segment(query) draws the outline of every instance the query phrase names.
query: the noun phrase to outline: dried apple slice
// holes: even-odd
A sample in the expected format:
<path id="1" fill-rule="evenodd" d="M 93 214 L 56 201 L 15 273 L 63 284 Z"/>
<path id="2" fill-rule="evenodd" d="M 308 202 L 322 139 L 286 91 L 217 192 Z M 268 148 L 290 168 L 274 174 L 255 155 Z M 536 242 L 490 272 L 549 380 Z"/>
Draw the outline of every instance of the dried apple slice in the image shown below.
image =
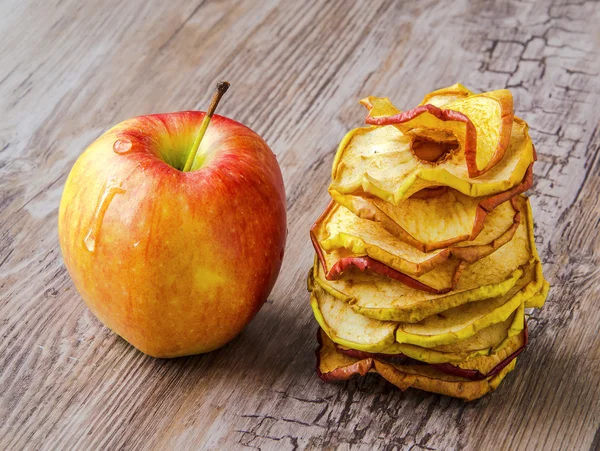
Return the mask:
<path id="1" fill-rule="evenodd" d="M 479 381 L 473 381 L 463 377 L 447 374 L 430 365 L 395 365 L 376 359 L 370 358 L 361 360 L 347 356 L 336 350 L 334 343 L 323 332 L 318 335 L 319 347 L 316 354 L 317 358 L 317 373 L 322 380 L 327 381 L 346 380 L 355 375 L 363 376 L 370 372 L 377 372 L 387 380 L 401 389 L 405 390 L 411 387 L 444 395 L 461 398 L 468 401 L 479 398 L 491 391 L 495 390 L 507 374 L 514 369 L 516 362 L 515 358 L 495 376 Z"/>
<path id="2" fill-rule="evenodd" d="M 376 319 L 411 322 L 416 322 L 426 317 L 462 304 L 505 294 L 521 277 L 524 271 L 533 271 L 537 285 L 536 291 L 540 291 L 545 283 L 533 236 L 533 226 L 529 204 L 526 198 L 520 196 L 514 200 L 519 206 L 522 218 L 518 228 L 512 240 L 491 254 L 471 264 L 457 263 L 457 259 L 450 259 L 425 274 L 414 279 L 368 257 L 352 257 L 336 251 L 328 254 L 321 250 L 319 257 L 321 264 L 315 263 L 313 270 L 316 282 L 332 295 L 349 303 L 356 312 Z M 349 260 L 352 266 L 341 276 L 335 272 L 337 262 L 345 262 Z M 410 279 L 410 283 L 394 276 L 398 274 Z M 438 291 L 422 289 L 424 287 L 440 289 Z M 451 293 L 442 289 L 452 287 Z M 364 268 L 359 264 L 366 261 Z"/>
<path id="3" fill-rule="evenodd" d="M 504 328 L 493 326 L 487 329 L 493 329 L 491 335 L 487 330 L 484 332 L 480 332 L 470 339 L 460 342 L 465 344 L 465 352 L 457 348 L 452 352 L 442 351 L 443 347 L 429 348 L 425 348 L 413 345 L 394 343 L 388 348 L 378 353 L 384 356 L 395 356 L 402 355 L 409 359 L 433 364 L 444 363 L 458 363 L 481 356 L 488 356 L 503 349 L 501 348 L 495 348 L 506 341 L 509 326 L 508 321 Z M 473 349 L 474 345 L 470 342 L 476 343 L 480 342 L 480 335 L 490 336 L 495 335 L 495 341 L 490 345 L 481 349 Z M 346 350 L 352 350 L 358 352 L 368 352 L 366 351 L 359 351 L 347 346 L 340 345 L 336 343 L 336 346 Z"/>
<path id="4" fill-rule="evenodd" d="M 527 323 L 525 320 L 523 330 L 518 334 L 508 338 L 502 348 L 495 351 L 489 356 L 477 356 L 469 360 L 448 364 L 438 364 L 437 368 L 445 372 L 450 371 L 456 374 L 460 374 L 460 370 L 469 372 L 474 371 L 470 374 L 463 373 L 464 377 L 480 379 L 498 374 L 511 360 L 517 357 L 520 353 L 524 351 L 528 343 L 528 332 Z"/>
<path id="5" fill-rule="evenodd" d="M 548 295 L 550 286 L 548 282 L 544 280 L 541 290 L 536 295 L 526 301 L 525 308 L 542 308 Z M 543 277 L 542 272 L 541 263 L 538 268 L 539 272 L 538 277 Z"/>
<path id="6" fill-rule="evenodd" d="M 519 195 L 513 201 L 520 213 L 521 219 L 512 239 L 489 255 L 469 264 L 456 258 L 444 258 L 444 250 L 433 251 L 429 254 L 433 260 L 433 268 L 424 274 L 414 273 L 408 275 L 398 270 L 407 271 L 411 269 L 408 265 L 400 266 L 381 251 L 374 255 L 386 261 L 380 263 L 367 255 L 353 254 L 351 249 L 336 249 L 328 253 L 322 249 L 318 240 L 313 241 L 321 264 L 323 274 L 319 273 L 316 277 L 335 291 L 343 293 L 341 297 L 356 299 L 357 307 L 365 309 L 362 313 L 371 316 L 380 314 L 387 315 L 391 314 L 394 319 L 399 319 L 390 312 L 377 313 L 377 310 L 396 310 L 400 318 L 409 311 L 415 312 L 425 311 L 415 304 L 412 309 L 406 305 L 432 299 L 453 290 L 448 296 L 452 296 L 484 286 L 499 284 L 515 276 L 515 271 L 532 260 L 536 254 L 531 215 L 527 199 Z M 380 286 L 385 295 L 369 296 L 373 282 Z M 362 276 L 355 270 L 368 271 L 367 277 Z M 347 278 L 342 275 L 353 269 L 352 276 Z M 384 275 L 385 279 L 374 277 L 375 274 Z M 427 293 L 414 293 L 416 289 Z M 456 301 L 449 298 L 450 304 Z M 396 265 L 395 269 L 388 265 Z M 368 313 L 371 308 L 373 313 Z"/>
<path id="7" fill-rule="evenodd" d="M 471 152 L 470 149 L 465 148 L 465 155 L 470 176 L 475 177 L 481 176 L 497 164 L 503 157 L 511 137 L 514 115 L 512 94 L 508 90 L 505 89 L 474 95 L 445 104 L 442 108 L 445 111 L 455 111 L 461 113 L 470 119 L 476 131 L 476 151 Z M 498 124 L 498 126 L 490 126 L 490 124 Z"/>
<path id="8" fill-rule="evenodd" d="M 506 320 L 492 325 L 479 331 L 474 335 L 464 340 L 449 344 L 437 346 L 433 348 L 436 352 L 452 355 L 453 354 L 461 354 L 478 351 L 485 348 L 489 351 L 487 354 L 479 353 L 479 355 L 488 355 L 499 352 L 510 344 L 511 340 L 516 336 L 522 333 L 524 326 L 524 308 L 519 308 L 513 315 Z M 422 350 L 427 348 L 418 348 Z M 411 345 L 402 345 L 405 346 L 413 346 Z"/>
<path id="9" fill-rule="evenodd" d="M 492 325 L 479 331 L 471 337 L 455 343 L 429 348 L 395 342 L 389 345 L 376 346 L 377 352 L 389 355 L 395 355 L 402 354 L 409 358 L 433 364 L 444 363 L 459 363 L 480 356 L 487 356 L 497 353 L 510 346 L 517 336 L 522 335 L 523 311 L 519 310 L 519 315 L 515 314 L 503 322 Z M 320 310 L 317 297 L 312 305 L 317 321 L 331 333 L 338 346 L 356 350 L 357 344 L 353 337 L 354 331 L 348 329 L 341 341 L 336 330 L 336 314 L 330 316 L 328 310 L 325 315 L 330 318 L 331 328 Z M 312 291 L 316 288 L 312 272 L 309 272 L 308 283 L 308 290 Z M 373 352 L 373 347 L 364 338 L 361 349 Z M 545 296 L 547 292 L 547 283 L 540 292 L 533 297 Z M 343 317 L 344 313 L 337 313 L 337 318 Z M 345 340 L 346 345 L 340 345 L 339 342 Z M 341 309 L 340 305 L 334 306 L 334 308 Z M 386 342 L 392 341 L 388 338 Z M 363 319 L 358 319 L 363 323 Z"/>
<path id="10" fill-rule="evenodd" d="M 370 96 L 360 100 L 359 104 L 360 103 L 368 109 L 368 113 L 367 117 L 365 121 L 370 118 L 385 118 L 399 114 L 401 111 L 395 107 L 392 103 L 389 98 L 385 97 L 380 97 Z"/>
<path id="11" fill-rule="evenodd" d="M 533 165 L 530 165 L 522 182 L 511 189 L 499 194 L 476 198 L 467 196 L 455 190 L 446 187 L 436 188 L 436 195 L 432 195 L 432 188 L 422 190 L 395 206 L 376 198 L 363 197 L 359 195 L 343 195 L 332 193 L 336 202 L 348 209 L 361 218 L 379 223 L 382 228 L 399 239 L 424 252 L 444 248 L 465 241 L 474 241 L 484 228 L 489 215 L 501 206 L 508 208 L 507 202 L 513 197 L 524 192 L 531 187 L 533 180 Z M 438 218 L 432 222 L 431 217 Z"/>
<path id="12" fill-rule="evenodd" d="M 416 324 L 377 320 L 355 313 L 349 305 L 331 295 L 316 284 L 311 295 L 311 306 L 317 322 L 335 342 L 351 348 L 371 352 L 398 353 L 389 351 L 398 349 L 397 344 L 410 344 L 426 348 L 432 348 L 456 343 L 474 336 L 481 330 L 498 323 L 503 323 L 514 317 L 521 318 L 515 324 L 510 337 L 522 330 L 524 318 L 523 302 L 537 293 L 533 291 L 535 284 L 526 281 L 510 290 L 506 295 L 463 305 L 434 316 L 428 317 Z M 481 346 L 477 349 L 485 349 L 486 346 Z"/>
<path id="13" fill-rule="evenodd" d="M 471 178 L 467 167 L 464 153 L 456 151 L 450 152 L 443 160 L 434 163 L 415 157 L 412 146 L 414 140 L 413 136 L 402 133 L 396 126 L 376 126 L 354 129 L 347 134 L 340 144 L 334 160 L 332 171 L 332 182 L 328 190 L 335 199 L 342 195 L 373 196 L 397 206 L 403 201 L 422 189 L 440 186 L 447 186 L 471 197 L 481 197 L 504 192 L 521 183 L 529 166 L 534 160 L 533 146 L 529 137 L 527 124 L 516 117 L 512 123 L 510 138 L 508 145 L 501 160 L 489 170 L 476 178 Z"/>
<path id="14" fill-rule="evenodd" d="M 479 331 L 492 325 L 506 321 L 516 313 L 516 317 L 524 317 L 524 302 L 536 294 L 534 284 L 519 290 L 519 286 L 514 287 L 508 293 L 503 296 L 461 305 L 439 314 L 428 317 L 417 323 L 400 323 L 396 333 L 396 340 L 400 343 L 412 344 L 427 348 L 459 342 L 474 335 Z"/>
<path id="15" fill-rule="evenodd" d="M 424 275 L 415 278 L 394 269 L 368 256 L 356 256 L 344 251 L 334 251 L 328 254 L 319 247 L 317 251 L 318 257 L 324 262 L 322 268 L 331 268 L 319 276 L 333 282 L 350 274 L 357 274 L 364 273 L 367 279 L 371 276 L 379 275 L 391 280 L 395 280 L 410 288 L 433 294 L 446 294 L 456 285 L 463 268 L 463 262 L 456 259 L 451 259 L 440 265 L 436 266 Z"/>
<path id="16" fill-rule="evenodd" d="M 430 103 L 419 106 L 411 110 L 385 116 L 396 108 L 385 104 L 390 100 L 370 97 L 360 101 L 370 111 L 365 121 L 369 125 L 395 125 L 403 133 L 413 136 L 413 150 L 416 143 L 421 143 L 425 140 L 435 143 L 448 142 L 453 135 L 460 147 L 459 162 L 464 157 L 469 176 L 473 178 L 482 175 L 494 166 L 502 158 L 510 140 L 512 124 L 514 117 L 512 93 L 505 89 L 463 97 L 438 107 Z M 432 161 L 440 161 L 438 157 Z"/>
<path id="17" fill-rule="evenodd" d="M 475 240 L 456 244 L 445 248 L 428 252 L 424 252 L 408 244 L 386 231 L 379 223 L 360 218 L 344 207 L 332 202 L 311 229 L 311 239 L 317 252 L 332 255 L 340 255 L 340 259 L 331 266 L 326 266 L 334 270 L 328 272 L 328 279 L 337 272 L 335 266 L 345 265 L 341 260 L 365 255 L 403 273 L 413 276 L 421 276 L 447 261 L 451 256 L 460 261 L 474 262 L 490 254 L 512 239 L 518 228 L 521 216 L 517 199 L 513 199 L 502 204 L 490 214 L 483 232 Z"/>
<path id="18" fill-rule="evenodd" d="M 484 347 L 480 349 L 473 349 L 476 347 L 470 343 L 479 343 L 479 335 L 490 335 L 487 330 L 479 332 L 472 337 L 459 343 L 465 345 L 463 351 L 457 348 L 451 352 L 445 351 L 443 347 L 428 348 L 407 344 L 395 344 L 387 351 L 398 350 L 408 357 L 420 361 L 434 364 L 445 363 L 456 363 L 475 358 L 478 356 L 487 356 L 495 352 L 493 346 Z M 497 336 L 497 340 L 495 344 L 498 345 L 506 339 L 506 329 L 502 330 L 502 328 L 495 325 L 487 329 L 493 329 Z"/>
<path id="19" fill-rule="evenodd" d="M 378 352 L 399 353 L 394 346 L 396 340 L 395 335 L 398 323 L 389 321 L 386 322 L 372 319 L 356 313 L 345 303 L 336 299 L 316 285 L 311 294 L 311 305 L 315 318 L 323 330 L 337 343 L 355 349 L 371 352 Z"/>

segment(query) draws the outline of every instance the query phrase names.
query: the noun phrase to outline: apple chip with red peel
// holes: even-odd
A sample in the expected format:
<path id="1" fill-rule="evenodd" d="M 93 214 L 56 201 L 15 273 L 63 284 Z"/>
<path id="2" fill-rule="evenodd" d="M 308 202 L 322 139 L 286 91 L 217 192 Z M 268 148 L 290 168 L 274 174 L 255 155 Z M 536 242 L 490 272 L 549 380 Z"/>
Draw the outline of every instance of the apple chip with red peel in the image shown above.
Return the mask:
<path id="1" fill-rule="evenodd" d="M 399 352 L 415 360 L 423 362 L 435 364 L 442 363 L 456 363 L 471 359 L 480 356 L 491 355 L 495 350 L 495 346 L 501 345 L 507 338 L 508 327 L 502 327 L 495 325 L 477 333 L 472 337 L 457 344 L 464 345 L 464 350 L 460 349 L 457 345 L 455 350 L 451 352 L 445 351 L 443 347 L 426 348 L 414 345 L 406 344 L 395 344 L 381 354 L 390 354 L 392 350 Z M 479 349 L 475 349 L 475 344 L 480 342 L 480 336 L 490 336 L 496 334 L 496 341 L 491 345 Z M 494 333 L 490 334 L 487 329 L 491 329 Z"/>
<path id="2" fill-rule="evenodd" d="M 527 199 L 520 196 L 513 200 L 520 210 L 521 220 L 512 239 L 489 255 L 469 264 L 454 258 L 448 259 L 421 276 L 410 278 L 410 283 L 394 275 L 401 274 L 406 278 L 410 277 L 386 265 L 394 263 L 381 252 L 375 255 L 386 262 L 382 264 L 368 256 L 353 256 L 345 249 L 328 253 L 321 249 L 317 250 L 321 264 L 314 264 L 314 275 L 317 282 L 333 295 L 350 303 L 357 312 L 377 319 L 413 322 L 464 303 L 505 294 L 529 268 L 536 274 L 535 278 L 541 286 L 544 281 L 533 234 L 533 225 Z M 350 262 L 351 266 L 342 273 L 336 273 L 336 266 L 343 268 L 338 262 Z M 363 267 L 359 262 L 366 262 Z"/>
<path id="3" fill-rule="evenodd" d="M 382 228 L 399 239 L 424 252 L 445 248 L 466 241 L 474 241 L 490 223 L 498 224 L 497 220 L 491 220 L 487 217 L 501 206 L 508 208 L 507 202 L 515 196 L 524 192 L 531 187 L 533 180 L 533 165 L 530 165 L 523 181 L 510 190 L 494 195 L 479 197 L 470 197 L 448 187 L 427 188 L 422 190 L 395 206 L 375 197 L 370 198 L 357 195 L 341 195 L 334 193 L 334 200 L 361 218 L 379 223 Z M 430 221 L 433 216 L 439 219 L 434 222 Z M 495 229 L 502 229 L 502 225 L 495 225 Z"/>
<path id="4" fill-rule="evenodd" d="M 367 108 L 369 112 L 365 121 L 369 120 L 371 118 L 385 118 L 396 115 L 402 113 L 392 103 L 389 98 L 385 97 L 380 97 L 370 96 L 360 100 L 359 104 L 360 103 Z"/>
<path id="5" fill-rule="evenodd" d="M 360 261 L 356 257 L 367 256 L 405 274 L 415 277 L 420 276 L 443 264 L 452 257 L 459 261 L 474 262 L 490 254 L 513 238 L 519 226 L 521 215 L 517 201 L 513 199 L 502 204 L 489 215 L 483 232 L 474 241 L 467 241 L 429 252 L 424 252 L 408 244 L 386 231 L 379 223 L 359 218 L 346 208 L 332 202 L 311 229 L 311 238 L 318 254 L 326 254 L 340 258 L 331 265 L 327 262 L 332 258 L 322 257 L 324 267 L 328 268 L 328 278 L 334 278 L 334 274 L 341 272 L 349 264 Z"/>
<path id="6" fill-rule="evenodd" d="M 415 142 L 430 141 L 438 144 L 450 141 L 449 137 L 454 137 L 458 144 L 460 151 L 455 162 L 465 162 L 468 170 L 469 177 L 477 177 L 484 174 L 502 159 L 510 139 L 514 115 L 512 94 L 507 89 L 463 97 L 439 107 L 429 103 L 425 104 L 408 111 L 387 115 L 395 110 L 394 106 L 385 104 L 390 100 L 371 97 L 360 101 L 370 110 L 365 122 L 371 125 L 395 125 L 402 133 L 413 136 L 413 150 Z M 439 157 L 434 160 L 423 158 L 428 161 L 439 161 Z"/>
<path id="7" fill-rule="evenodd" d="M 364 240 L 347 240 L 348 246 L 326 252 L 317 238 L 318 233 L 313 234 L 313 239 L 322 268 L 316 277 L 335 290 L 355 299 L 366 309 L 384 309 L 388 307 L 397 310 L 403 310 L 394 300 L 403 299 L 403 305 L 408 300 L 432 299 L 453 290 L 452 295 L 489 285 L 495 285 L 515 277 L 515 271 L 534 260 L 538 261 L 533 234 L 532 222 L 527 199 L 521 196 L 513 198 L 512 204 L 519 210 L 520 220 L 514 234 L 506 244 L 490 246 L 498 248 L 490 254 L 472 263 L 467 263 L 456 258 L 447 258 L 448 250 L 438 250 L 423 255 L 429 258 L 420 260 L 399 259 L 400 247 L 384 246 L 381 239 L 365 244 Z M 458 248 L 456 253 L 467 261 L 472 261 L 468 257 L 468 252 L 471 248 Z M 401 244 L 410 249 L 414 256 L 420 252 L 398 240 L 397 244 Z M 371 287 L 374 284 L 381 287 L 375 297 Z M 351 268 L 355 269 L 349 277 L 344 276 Z M 357 270 L 369 272 L 361 277 Z M 425 264 L 429 265 L 426 273 L 422 273 Z M 413 293 L 414 289 L 430 293 Z M 377 274 L 385 276 L 383 280 L 375 276 Z M 369 310 L 360 312 L 369 315 Z M 415 266 L 415 262 L 423 266 Z M 352 281 L 349 285 L 346 280 Z"/>
<path id="8" fill-rule="evenodd" d="M 477 380 L 496 375 L 521 353 L 524 351 L 528 343 L 528 333 L 527 324 L 525 320 L 523 331 L 519 334 L 508 339 L 506 346 L 489 356 L 478 356 L 468 360 L 451 364 L 449 363 L 435 364 L 441 371 Z"/>
<path id="9" fill-rule="evenodd" d="M 463 377 L 447 374 L 431 365 L 399 365 L 372 358 L 358 359 L 347 356 L 336 350 L 335 346 L 325 333 L 320 333 L 318 337 L 319 341 L 319 347 L 317 351 L 317 373 L 322 380 L 329 381 L 346 380 L 355 375 L 363 376 L 370 372 L 376 372 L 403 391 L 411 387 L 444 395 L 461 398 L 468 401 L 479 398 L 491 391 L 495 390 L 505 376 L 514 369 L 516 362 L 515 358 L 495 376 L 479 381 L 474 381 Z"/>
<path id="10" fill-rule="evenodd" d="M 320 269 L 327 267 L 332 268 L 319 276 L 331 281 L 335 281 L 348 275 L 351 282 L 354 278 L 349 274 L 358 274 L 362 273 L 380 276 L 397 281 L 410 288 L 433 294 L 445 294 L 452 289 L 446 286 L 451 284 L 456 276 L 460 274 L 462 262 L 456 259 L 447 261 L 447 264 L 438 266 L 419 278 L 424 280 L 422 281 L 396 270 L 387 265 L 367 256 L 351 256 L 341 257 L 337 251 L 325 255 L 319 247 L 319 255 L 324 264 L 319 265 Z M 438 281 L 438 288 L 426 284 L 426 282 Z"/>
<path id="11" fill-rule="evenodd" d="M 393 354 L 385 353 L 375 353 L 358 350 L 343 346 L 340 345 L 334 342 L 335 347 L 337 351 L 347 356 L 359 359 L 376 358 L 390 363 L 405 364 L 413 364 L 418 363 L 422 364 L 422 362 L 409 357 L 402 353 Z M 325 333 L 322 329 L 318 328 L 318 333 Z"/>
<path id="12" fill-rule="evenodd" d="M 529 137 L 527 124 L 517 118 L 512 121 L 510 137 L 502 159 L 483 174 L 473 178 L 468 170 L 464 153 L 457 149 L 453 150 L 441 157 L 435 162 L 427 161 L 416 156 L 413 144 L 414 136 L 402 132 L 395 126 L 376 126 L 354 129 L 347 134 L 340 144 L 336 154 L 332 170 L 332 182 L 329 188 L 330 194 L 336 199 L 345 195 L 375 197 L 396 206 L 422 189 L 440 186 L 447 186 L 471 197 L 481 197 L 504 192 L 521 183 L 529 166 L 534 160 L 533 146 Z M 428 132 L 427 141 L 445 142 L 444 146 L 451 147 L 452 141 L 445 132 Z M 418 149 L 426 149 L 430 158 L 433 147 L 420 139 Z M 491 161 L 497 157 L 494 152 Z M 374 118 L 380 120 L 385 118 Z"/>

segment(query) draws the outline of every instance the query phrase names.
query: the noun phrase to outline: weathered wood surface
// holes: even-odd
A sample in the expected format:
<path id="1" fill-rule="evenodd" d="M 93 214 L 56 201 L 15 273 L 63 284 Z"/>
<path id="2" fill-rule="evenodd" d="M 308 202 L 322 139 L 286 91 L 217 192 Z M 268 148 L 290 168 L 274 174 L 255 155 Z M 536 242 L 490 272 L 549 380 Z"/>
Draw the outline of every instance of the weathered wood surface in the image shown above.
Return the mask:
<path id="1" fill-rule="evenodd" d="M 600 237 L 600 130 L 600 4 L 590 1 L 407 2 L 395 1 L 126 1 L 86 2 L 71 0 L 41 2 L 6 0 L 0 4 L 0 329 L 0 449 L 322 449 L 600 449 Z M 362 123 L 365 113 L 356 100 L 367 95 L 388 95 L 403 109 L 415 105 L 425 92 L 458 81 L 479 91 L 509 86 L 514 94 L 517 114 L 529 122 L 539 157 L 532 196 L 539 249 L 553 287 L 547 305 L 530 320 L 532 343 L 497 393 L 470 404 L 412 390 L 403 393 L 374 376 L 337 385 L 323 384 L 314 373 L 315 326 L 305 293 L 305 275 L 312 259 L 308 227 L 328 201 L 326 193 L 334 148 L 347 130 Z M 82 149 L 111 125 L 134 115 L 203 107 L 208 102 L 213 82 L 223 77 L 233 84 L 219 112 L 245 123 L 263 135 L 278 156 L 286 183 L 289 213 L 289 240 L 283 270 L 268 303 L 240 337 L 213 354 L 167 361 L 148 358 L 105 329 L 83 305 L 63 265 L 58 245 L 56 221 L 58 204 L 68 171 Z"/>

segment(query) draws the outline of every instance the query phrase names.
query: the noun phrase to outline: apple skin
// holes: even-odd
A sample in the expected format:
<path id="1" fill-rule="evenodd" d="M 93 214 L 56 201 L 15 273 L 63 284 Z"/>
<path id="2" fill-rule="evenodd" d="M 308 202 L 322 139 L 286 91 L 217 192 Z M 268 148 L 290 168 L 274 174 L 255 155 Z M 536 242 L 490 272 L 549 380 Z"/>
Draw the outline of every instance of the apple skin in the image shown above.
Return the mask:
<path id="1" fill-rule="evenodd" d="M 182 172 L 169 164 L 182 167 L 205 113 L 187 111 L 138 117 L 120 123 L 98 138 L 77 160 L 67 179 L 60 205 L 58 223 L 60 244 L 66 267 L 79 293 L 99 320 L 142 352 L 155 357 L 174 357 L 208 352 L 224 345 L 238 335 L 263 305 L 277 278 L 283 257 L 287 232 L 284 184 L 276 158 L 265 142 L 248 127 L 224 117 L 214 114 L 190 172 Z"/>

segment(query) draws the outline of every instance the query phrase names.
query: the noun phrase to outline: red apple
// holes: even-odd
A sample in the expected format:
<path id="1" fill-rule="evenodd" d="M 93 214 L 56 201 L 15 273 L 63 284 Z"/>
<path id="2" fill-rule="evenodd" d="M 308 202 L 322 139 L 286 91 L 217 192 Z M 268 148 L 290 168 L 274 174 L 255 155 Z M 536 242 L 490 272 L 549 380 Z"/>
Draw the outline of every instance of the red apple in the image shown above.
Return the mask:
<path id="1" fill-rule="evenodd" d="M 275 283 L 282 262 L 286 237 L 285 189 L 276 158 L 265 142 L 249 128 L 233 120 L 212 114 L 218 100 L 214 100 L 208 113 L 192 111 L 138 117 L 120 123 L 98 138 L 77 160 L 66 182 L 59 210 L 59 239 L 65 263 L 78 291 L 93 313 L 108 327 L 144 353 L 157 357 L 173 357 L 208 352 L 224 345 L 236 336 L 260 309 Z"/>

